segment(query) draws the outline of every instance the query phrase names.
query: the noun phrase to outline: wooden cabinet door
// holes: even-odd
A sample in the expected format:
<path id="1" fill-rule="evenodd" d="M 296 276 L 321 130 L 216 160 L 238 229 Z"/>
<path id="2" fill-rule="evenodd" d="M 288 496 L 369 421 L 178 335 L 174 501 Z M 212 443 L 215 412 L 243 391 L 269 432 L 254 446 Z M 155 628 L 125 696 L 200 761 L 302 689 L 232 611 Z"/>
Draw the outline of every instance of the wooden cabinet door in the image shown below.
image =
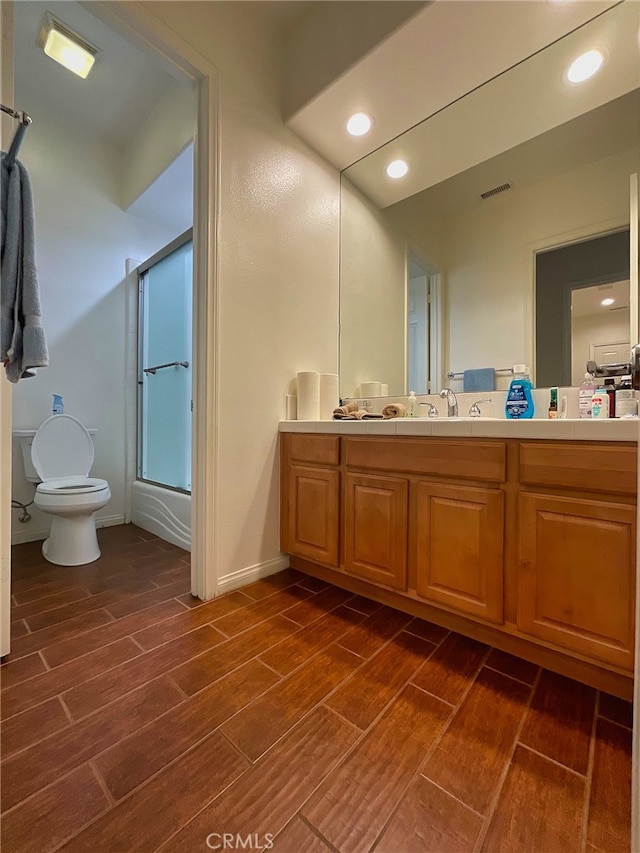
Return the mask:
<path id="1" fill-rule="evenodd" d="M 631 670 L 633 658 L 635 576 L 635 506 L 591 500 L 525 493 L 520 496 L 519 529 L 518 626 L 520 630 L 561 647 Z"/>
<path id="2" fill-rule="evenodd" d="M 416 527 L 415 546 L 418 594 L 425 599 L 494 622 L 501 622 L 503 618 L 503 495 L 501 491 L 487 488 L 441 484 L 421 481 L 416 484 Z"/>
<path id="3" fill-rule="evenodd" d="M 281 547 L 289 553 L 332 566 L 339 566 L 339 474 L 337 470 L 291 465 L 288 469 L 288 479 L 285 505 L 283 509 L 285 517 L 282 527 L 283 539 Z"/>
<path id="4" fill-rule="evenodd" d="M 381 583 L 399 590 L 407 589 L 407 543 L 408 483 L 406 479 L 383 476 L 347 473 L 345 477 L 344 500 L 344 565 L 346 570 L 362 578 Z"/>

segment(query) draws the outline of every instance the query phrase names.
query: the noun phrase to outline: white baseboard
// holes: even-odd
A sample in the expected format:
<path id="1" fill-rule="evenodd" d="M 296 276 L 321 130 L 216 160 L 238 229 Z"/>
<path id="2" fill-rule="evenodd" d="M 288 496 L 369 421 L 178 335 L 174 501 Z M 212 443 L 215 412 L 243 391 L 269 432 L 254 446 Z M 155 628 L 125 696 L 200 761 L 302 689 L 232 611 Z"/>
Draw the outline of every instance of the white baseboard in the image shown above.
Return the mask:
<path id="1" fill-rule="evenodd" d="M 23 544 L 29 542 L 44 540 L 49 536 L 50 526 L 44 528 L 37 528 L 21 530 L 12 534 L 12 545 Z M 98 518 L 96 521 L 96 528 L 120 525 L 125 523 L 124 516 L 121 514 Z M 24 527 L 28 529 L 28 522 Z"/>
<path id="2" fill-rule="evenodd" d="M 218 580 L 218 595 L 222 595 L 232 590 L 240 588 L 250 583 L 288 568 L 290 564 L 290 558 L 287 554 L 282 554 L 277 557 L 254 565 L 249 566 L 224 576 Z"/>

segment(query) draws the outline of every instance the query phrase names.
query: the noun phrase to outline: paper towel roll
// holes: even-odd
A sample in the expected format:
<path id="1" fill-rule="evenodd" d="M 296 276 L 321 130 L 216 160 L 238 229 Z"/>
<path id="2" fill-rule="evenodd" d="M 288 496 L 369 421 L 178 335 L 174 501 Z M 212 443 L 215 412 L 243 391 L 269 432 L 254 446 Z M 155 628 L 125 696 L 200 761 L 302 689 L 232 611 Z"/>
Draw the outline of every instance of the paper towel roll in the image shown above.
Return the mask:
<path id="1" fill-rule="evenodd" d="M 320 374 L 314 371 L 297 372 L 297 420 L 319 420 L 320 396 Z"/>
<path id="2" fill-rule="evenodd" d="M 297 397 L 292 394 L 285 394 L 285 418 L 288 420 L 297 420 Z"/>
<path id="3" fill-rule="evenodd" d="M 381 396 L 381 381 L 367 381 L 360 384 L 360 397 Z"/>
<path id="4" fill-rule="evenodd" d="M 319 415 L 321 420 L 330 420 L 333 416 L 333 411 L 339 404 L 338 374 L 324 373 L 320 375 L 320 396 Z"/>

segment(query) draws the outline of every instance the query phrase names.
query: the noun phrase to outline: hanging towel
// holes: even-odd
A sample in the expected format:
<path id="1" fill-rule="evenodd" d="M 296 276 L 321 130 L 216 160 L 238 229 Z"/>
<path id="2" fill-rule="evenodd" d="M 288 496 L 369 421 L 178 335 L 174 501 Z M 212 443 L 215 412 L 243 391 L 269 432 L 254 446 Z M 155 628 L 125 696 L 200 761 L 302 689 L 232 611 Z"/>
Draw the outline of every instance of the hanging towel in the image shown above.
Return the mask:
<path id="1" fill-rule="evenodd" d="M 0 358 L 5 365 L 7 378 L 12 382 L 35 375 L 35 368 L 48 366 L 48 353 L 42 321 L 35 258 L 35 234 L 33 202 L 29 177 L 25 168 L 18 160 L 10 168 L 6 163 L 6 153 L 1 155 L 1 200 L 0 319 Z"/>
<path id="2" fill-rule="evenodd" d="M 463 392 L 482 392 L 495 390 L 495 368 L 470 369 L 463 372 Z"/>

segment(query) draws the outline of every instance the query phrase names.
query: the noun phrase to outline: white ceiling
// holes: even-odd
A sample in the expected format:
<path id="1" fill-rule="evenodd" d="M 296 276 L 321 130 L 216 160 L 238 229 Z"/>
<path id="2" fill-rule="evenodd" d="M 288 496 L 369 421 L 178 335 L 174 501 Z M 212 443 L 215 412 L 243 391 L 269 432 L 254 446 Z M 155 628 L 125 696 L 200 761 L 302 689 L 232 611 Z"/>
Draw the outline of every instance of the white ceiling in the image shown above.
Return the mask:
<path id="1" fill-rule="evenodd" d="M 612 312 L 617 313 L 624 309 L 629 310 L 629 290 L 630 284 L 628 280 L 608 284 L 598 285 L 573 290 L 571 308 L 573 318 L 596 315 L 607 316 Z M 602 306 L 602 300 L 606 298 L 612 298 L 616 301 L 610 306 Z"/>
<path id="2" fill-rule="evenodd" d="M 62 120 L 115 146 L 124 147 L 133 137 L 141 122 L 145 120 L 168 89 L 178 81 L 165 70 L 159 59 L 148 55 L 121 37 L 78 3 L 70 0 L 29 0 L 15 3 L 15 74 L 17 107 L 31 114 L 37 123 L 37 105 L 52 105 Z M 81 79 L 45 55 L 37 43 L 43 16 L 47 11 L 100 50 L 94 66 L 86 80 Z"/>
<path id="3" fill-rule="evenodd" d="M 585 2 L 543 2 L 539 0 L 437 0 L 427 6 L 362 58 L 290 118 L 287 124 L 338 168 L 343 169 L 472 90 L 505 71 L 614 5 L 613 0 L 589 0 Z M 373 115 L 373 129 L 365 137 L 353 138 L 345 130 L 346 118 L 360 110 Z M 375 14 L 376 3 L 371 3 L 371 14 Z"/>
<path id="4" fill-rule="evenodd" d="M 633 94 L 624 102 L 630 111 L 609 102 L 636 91 L 640 85 L 640 67 L 638 59 L 638 25 L 640 21 L 640 3 L 622 3 L 479 88 L 347 169 L 346 176 L 382 208 L 464 173 L 452 182 L 457 189 L 465 191 L 465 182 L 477 178 L 475 189 L 478 193 L 511 179 L 530 183 L 608 155 L 637 144 L 640 139 L 638 100 Z M 605 66 L 595 77 L 578 87 L 563 83 L 563 73 L 573 58 L 594 45 L 602 46 L 608 56 Z M 386 164 L 398 158 L 408 161 L 410 169 L 406 177 L 395 181 L 386 175 Z M 503 163 L 496 155 L 509 151 Z M 474 173 L 471 168 L 482 163 L 483 167 Z M 530 140 L 537 141 L 528 147 L 524 146 Z"/>

